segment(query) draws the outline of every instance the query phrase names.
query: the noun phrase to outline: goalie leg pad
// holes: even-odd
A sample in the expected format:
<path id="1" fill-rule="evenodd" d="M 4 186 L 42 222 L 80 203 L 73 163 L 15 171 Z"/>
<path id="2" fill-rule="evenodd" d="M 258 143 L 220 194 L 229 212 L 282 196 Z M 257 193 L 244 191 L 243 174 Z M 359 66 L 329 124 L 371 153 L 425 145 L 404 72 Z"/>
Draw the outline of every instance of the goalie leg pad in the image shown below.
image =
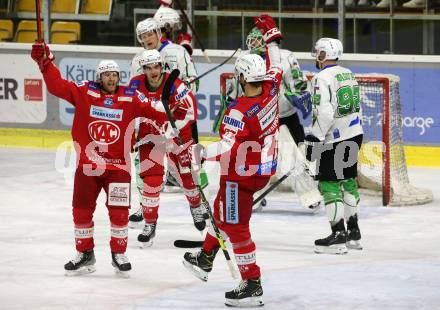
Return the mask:
<path id="1" fill-rule="evenodd" d="M 305 171 L 300 175 L 296 176 L 293 180 L 294 186 L 295 191 L 299 197 L 300 203 L 304 208 L 314 209 L 318 209 L 319 205 L 323 198 L 316 185 L 316 183 L 310 175 Z"/>

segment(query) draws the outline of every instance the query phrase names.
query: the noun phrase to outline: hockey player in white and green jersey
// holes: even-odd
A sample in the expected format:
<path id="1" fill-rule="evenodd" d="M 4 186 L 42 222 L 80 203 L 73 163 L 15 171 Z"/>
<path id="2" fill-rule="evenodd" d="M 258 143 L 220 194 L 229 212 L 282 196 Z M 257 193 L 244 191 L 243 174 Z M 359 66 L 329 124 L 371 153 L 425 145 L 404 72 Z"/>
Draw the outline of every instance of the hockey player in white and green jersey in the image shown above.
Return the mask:
<path id="1" fill-rule="evenodd" d="M 320 72 L 314 76 L 312 81 L 313 97 L 313 117 L 311 133 L 305 137 L 307 148 L 307 159 L 317 162 L 317 176 L 320 191 L 324 198 L 327 214 L 332 230 L 332 234 L 326 238 L 315 240 L 315 253 L 325 253 L 342 254 L 347 253 L 347 248 L 362 249 L 360 242 L 361 237 L 358 225 L 358 214 L 359 194 L 356 183 L 358 154 L 363 138 L 359 87 L 354 75 L 349 69 L 340 66 L 336 63 L 343 53 L 343 46 L 339 40 L 330 38 L 321 38 L 316 42 L 312 55 L 316 60 L 316 65 Z M 344 219 L 347 225 L 347 232 L 345 228 Z"/>

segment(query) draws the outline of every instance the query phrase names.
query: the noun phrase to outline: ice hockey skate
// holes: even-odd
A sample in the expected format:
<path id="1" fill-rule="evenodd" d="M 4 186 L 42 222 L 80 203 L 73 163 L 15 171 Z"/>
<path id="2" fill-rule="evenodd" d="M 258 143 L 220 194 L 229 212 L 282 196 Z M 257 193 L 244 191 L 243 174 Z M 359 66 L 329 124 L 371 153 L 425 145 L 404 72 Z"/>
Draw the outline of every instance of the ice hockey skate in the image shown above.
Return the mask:
<path id="1" fill-rule="evenodd" d="M 129 216 L 129 228 L 135 229 L 137 228 L 141 228 L 143 223 L 143 216 L 142 205 L 140 205 L 139 209 L 134 213 Z"/>
<path id="2" fill-rule="evenodd" d="M 214 260 L 218 249 L 214 250 L 209 254 L 202 249 L 198 252 L 194 253 L 186 252 L 184 256 L 183 264 L 190 272 L 203 281 L 207 281 L 209 272 L 211 272 Z"/>
<path id="3" fill-rule="evenodd" d="M 225 305 L 232 307 L 249 307 L 262 306 L 264 305 L 262 297 L 263 295 L 263 290 L 261 284 L 261 278 L 253 280 L 254 279 L 242 280 L 236 289 L 225 293 Z"/>
<path id="4" fill-rule="evenodd" d="M 123 277 L 129 277 L 129 272 L 131 269 L 131 264 L 128 259 L 128 257 L 124 254 L 126 253 L 113 253 L 112 251 L 112 265 L 114 268 L 117 275 Z"/>
<path id="5" fill-rule="evenodd" d="M 142 248 L 151 247 L 153 243 L 153 240 L 155 236 L 156 227 L 157 223 L 145 223 L 142 233 L 138 235 L 138 239 L 139 245 Z"/>
<path id="6" fill-rule="evenodd" d="M 358 225 L 357 214 L 354 214 L 356 215 L 350 217 L 347 223 L 347 240 L 346 244 L 347 248 L 352 249 L 362 250 L 363 248 L 360 242 L 361 236 L 360 230 Z"/>
<path id="7" fill-rule="evenodd" d="M 342 218 L 338 223 L 332 226 L 332 234 L 325 238 L 321 239 L 315 240 L 315 253 L 342 254 L 347 254 L 347 249 L 346 244 L 347 236 L 343 220 Z"/>
<path id="8" fill-rule="evenodd" d="M 65 273 L 66 276 L 74 276 L 81 275 L 94 272 L 96 271 L 95 265 L 96 261 L 93 250 L 83 252 L 77 252 L 76 257 L 64 265 Z"/>
<path id="9" fill-rule="evenodd" d="M 202 203 L 197 207 L 190 207 L 191 215 L 193 219 L 194 225 L 195 226 L 197 230 L 202 231 L 205 229 L 206 225 L 206 219 L 208 218 L 208 214 L 206 212 L 205 207 Z"/>

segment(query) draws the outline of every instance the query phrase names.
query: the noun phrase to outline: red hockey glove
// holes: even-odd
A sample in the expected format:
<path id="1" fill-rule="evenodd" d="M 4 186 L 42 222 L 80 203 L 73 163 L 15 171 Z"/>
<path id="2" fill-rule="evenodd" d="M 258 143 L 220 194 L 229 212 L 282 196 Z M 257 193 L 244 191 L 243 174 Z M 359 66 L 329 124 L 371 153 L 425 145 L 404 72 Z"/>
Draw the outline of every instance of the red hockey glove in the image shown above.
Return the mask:
<path id="1" fill-rule="evenodd" d="M 160 5 L 164 7 L 171 7 L 172 3 L 172 0 L 159 0 Z"/>
<path id="2" fill-rule="evenodd" d="M 191 55 L 193 54 L 193 50 L 191 45 L 192 37 L 190 34 L 186 33 L 180 33 L 178 37 L 177 38 L 177 44 L 181 45 L 182 46 L 188 51 L 189 55 Z"/>
<path id="3" fill-rule="evenodd" d="M 37 42 L 32 45 L 32 49 L 31 56 L 34 61 L 36 61 L 39 66 L 41 72 L 44 72 L 48 63 L 49 63 L 54 60 L 54 56 L 53 55 L 50 51 L 48 46 L 45 43 Z"/>
<path id="4" fill-rule="evenodd" d="M 267 43 L 269 43 L 276 40 L 278 41 L 282 39 L 283 37 L 280 31 L 277 27 L 275 22 L 272 18 L 272 17 L 266 14 L 262 14 L 260 17 L 256 17 L 254 18 L 255 26 L 262 32 L 264 41 Z"/>
<path id="5" fill-rule="evenodd" d="M 186 115 L 188 112 L 188 107 L 185 102 L 181 101 L 183 102 L 178 102 L 178 104 L 174 106 L 171 110 L 173 117 L 176 120 L 181 120 L 185 119 Z"/>

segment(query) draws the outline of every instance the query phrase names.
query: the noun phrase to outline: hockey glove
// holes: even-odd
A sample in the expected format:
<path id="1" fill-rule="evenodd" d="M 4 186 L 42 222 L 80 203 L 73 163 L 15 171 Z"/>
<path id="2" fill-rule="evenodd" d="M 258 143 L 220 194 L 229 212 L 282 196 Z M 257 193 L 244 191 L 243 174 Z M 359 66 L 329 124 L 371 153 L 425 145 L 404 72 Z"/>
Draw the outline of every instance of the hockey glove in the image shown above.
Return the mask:
<path id="1" fill-rule="evenodd" d="M 182 46 L 188 51 L 189 55 L 191 55 L 193 54 L 193 50 L 191 45 L 192 37 L 190 34 L 186 33 L 180 33 L 177 38 L 177 44 L 181 45 Z"/>
<path id="2" fill-rule="evenodd" d="M 204 162 L 206 158 L 206 151 L 205 147 L 201 144 L 194 144 L 189 147 L 189 153 L 191 158 L 191 162 L 192 166 L 196 168 L 195 170 L 199 170 Z"/>
<path id="3" fill-rule="evenodd" d="M 303 119 L 305 119 L 308 117 L 312 110 L 312 103 L 311 96 L 310 92 L 304 91 L 305 92 L 297 93 L 287 92 L 286 91 L 285 96 L 294 107 L 298 109 L 302 112 Z"/>
<path id="4" fill-rule="evenodd" d="M 163 7 L 171 7 L 172 3 L 172 0 L 159 0 L 160 5 Z"/>
<path id="5" fill-rule="evenodd" d="M 272 18 L 272 17 L 266 14 L 263 14 L 259 17 L 255 17 L 254 19 L 255 25 L 261 32 L 263 34 L 263 38 L 266 44 L 271 43 L 269 42 L 275 41 L 278 43 L 283 37 L 280 31 L 277 27 L 275 22 Z"/>
<path id="6" fill-rule="evenodd" d="M 44 43 L 40 42 L 37 42 L 32 45 L 32 49 L 31 56 L 34 61 L 39 65 L 40 72 L 44 72 L 48 64 L 54 60 L 54 56 L 53 55 L 50 51 L 48 46 Z"/>
<path id="7" fill-rule="evenodd" d="M 305 138 L 304 144 L 305 143 L 306 159 L 310 162 L 315 160 L 317 158 L 312 158 L 313 151 L 321 144 L 321 141 L 317 138 L 314 136 L 309 134 Z"/>

